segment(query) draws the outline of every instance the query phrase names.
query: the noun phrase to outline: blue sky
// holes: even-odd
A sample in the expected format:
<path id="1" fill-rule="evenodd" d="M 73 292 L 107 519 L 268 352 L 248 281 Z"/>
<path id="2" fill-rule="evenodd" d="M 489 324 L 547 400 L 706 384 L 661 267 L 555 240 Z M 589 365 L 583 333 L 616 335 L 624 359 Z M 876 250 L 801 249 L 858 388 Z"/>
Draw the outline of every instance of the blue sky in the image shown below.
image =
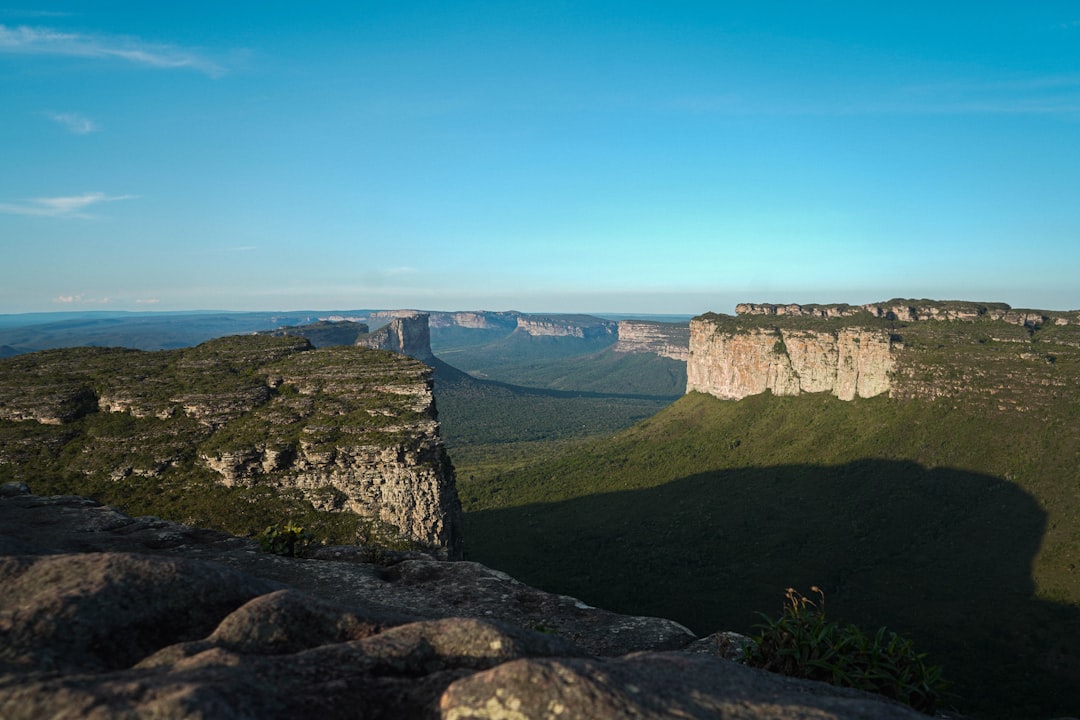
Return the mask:
<path id="1" fill-rule="evenodd" d="M 43 2 L 0 6 L 0 312 L 94 309 L 333 309 L 399 307 L 574 312 L 688 313 L 731 312 L 735 302 L 866 302 L 898 297 L 1003 301 L 1018 307 L 1080 309 L 1080 5 L 1074 2 L 558 2 Z"/>

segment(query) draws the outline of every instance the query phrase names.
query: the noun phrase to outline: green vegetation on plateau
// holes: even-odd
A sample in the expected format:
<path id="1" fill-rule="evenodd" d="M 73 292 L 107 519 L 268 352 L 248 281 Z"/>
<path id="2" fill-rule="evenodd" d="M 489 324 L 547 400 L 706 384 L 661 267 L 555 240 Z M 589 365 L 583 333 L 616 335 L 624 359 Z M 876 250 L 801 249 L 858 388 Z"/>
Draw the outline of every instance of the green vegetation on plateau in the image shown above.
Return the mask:
<path id="1" fill-rule="evenodd" d="M 329 450 L 343 443 L 381 446 L 401 442 L 401 428 L 420 419 L 411 394 L 392 392 L 395 384 L 410 389 L 427 381 L 431 371 L 415 360 L 380 351 L 343 347 L 313 350 L 306 339 L 232 335 L 188 349 L 151 352 L 113 348 L 75 348 L 20 355 L 0 361 L 0 482 L 24 481 L 38 494 L 75 494 L 89 496 L 135 515 L 154 515 L 190 524 L 250 536 L 290 520 L 322 540 L 341 543 L 370 542 L 401 546 L 392 529 L 351 512 L 318 511 L 301 490 L 261 481 L 258 473 L 250 481 L 227 487 L 202 459 L 266 448 L 288 458 L 301 442 L 317 451 L 322 443 Z M 323 506 L 334 506 L 334 489 L 326 486 Z"/>
<path id="2" fill-rule="evenodd" d="M 1075 326 L 1035 329 L 1000 323 L 930 322 L 888 324 L 904 341 L 896 373 L 905 383 L 904 400 L 882 396 L 845 402 L 829 395 L 754 396 L 735 402 L 694 393 L 617 435 L 525 462 L 515 456 L 501 467 L 496 458 L 459 477 L 470 557 L 510 573 L 524 581 L 614 610 L 675 618 L 699 633 L 728 629 L 749 632 L 761 612 L 773 613 L 786 587 L 821 586 L 829 596 L 830 617 L 873 629 L 884 625 L 911 638 L 954 682 L 961 710 L 987 716 L 1047 717 L 1080 709 L 1080 527 L 1080 347 Z M 811 320 L 826 328 L 839 323 Z"/>

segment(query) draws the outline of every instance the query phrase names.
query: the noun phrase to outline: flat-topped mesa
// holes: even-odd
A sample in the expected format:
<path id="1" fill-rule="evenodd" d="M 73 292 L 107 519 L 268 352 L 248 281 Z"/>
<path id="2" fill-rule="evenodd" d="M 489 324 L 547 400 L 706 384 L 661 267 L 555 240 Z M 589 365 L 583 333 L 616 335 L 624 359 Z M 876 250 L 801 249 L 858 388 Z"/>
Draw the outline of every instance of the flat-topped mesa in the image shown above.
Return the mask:
<path id="1" fill-rule="evenodd" d="M 430 312 L 429 326 L 435 328 L 458 327 L 468 329 L 483 330 L 504 329 L 511 332 L 517 325 L 516 320 L 522 314 L 514 311 L 460 311 L 458 312 Z"/>
<path id="2" fill-rule="evenodd" d="M 894 366 L 894 340 L 888 331 L 855 327 L 830 330 L 789 329 L 763 327 L 742 328 L 707 316 L 691 320 L 687 377 L 687 392 L 704 392 L 723 399 L 737 399 L 769 391 L 776 395 L 797 395 L 803 393 L 829 392 L 843 400 L 879 395 L 891 389 L 890 374 Z"/>
<path id="3" fill-rule="evenodd" d="M 423 361 L 428 361 L 434 358 L 430 343 L 429 314 L 417 311 L 404 310 L 406 311 L 388 311 L 372 314 L 373 319 L 377 316 L 389 316 L 394 318 L 388 325 L 360 337 L 355 341 L 357 346 L 396 352 Z"/>
<path id="4" fill-rule="evenodd" d="M 586 315 L 553 315 L 549 316 L 535 315 L 517 317 L 517 331 L 537 337 L 549 336 L 556 337 L 574 337 L 586 339 L 609 337 L 614 337 L 617 332 L 617 323 Z"/>
<path id="5" fill-rule="evenodd" d="M 612 350 L 619 353 L 637 353 L 652 354 L 684 362 L 689 358 L 689 326 L 684 324 L 667 323 L 636 320 L 622 320 L 618 322 L 617 331 L 618 340 Z"/>

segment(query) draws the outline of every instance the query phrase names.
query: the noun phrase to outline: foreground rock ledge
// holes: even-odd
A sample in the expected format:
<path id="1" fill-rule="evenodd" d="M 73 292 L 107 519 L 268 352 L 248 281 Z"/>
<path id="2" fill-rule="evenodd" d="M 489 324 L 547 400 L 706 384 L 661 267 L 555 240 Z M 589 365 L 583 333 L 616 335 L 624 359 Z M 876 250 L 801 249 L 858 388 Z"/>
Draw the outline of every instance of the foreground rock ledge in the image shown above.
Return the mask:
<path id="1" fill-rule="evenodd" d="M 133 518 L 81 497 L 34 497 L 26 488 L 7 485 L 0 492 L 0 718 L 49 718 L 556 718 L 919 718 L 921 714 L 872 695 L 772 675 L 717 658 L 685 651 L 696 638 L 685 628 L 668 620 L 620 615 L 589 607 L 569 597 L 544 593 L 476 563 L 407 559 L 387 567 L 340 560 L 286 559 L 259 552 L 250 541 L 151 518 Z M 347 548 L 323 556 L 348 558 Z"/>

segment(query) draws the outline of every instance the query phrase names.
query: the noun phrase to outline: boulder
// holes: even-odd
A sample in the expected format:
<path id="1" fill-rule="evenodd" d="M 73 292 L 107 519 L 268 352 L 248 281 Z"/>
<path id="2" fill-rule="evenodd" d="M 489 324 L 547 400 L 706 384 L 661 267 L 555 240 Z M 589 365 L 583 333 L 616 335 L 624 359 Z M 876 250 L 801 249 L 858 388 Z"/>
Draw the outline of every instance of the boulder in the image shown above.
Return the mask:
<path id="1" fill-rule="evenodd" d="M 687 629 L 669 620 L 626 616 L 593 608 L 573 598 L 543 592 L 476 563 L 440 561 L 421 556 L 323 550 L 323 559 L 281 557 L 260 552 L 254 542 L 152 518 L 133 518 L 83 497 L 36 497 L 20 486 L 0 487 L 0 713 L 7 720 L 47 718 L 252 718 L 267 719 L 537 717 L 764 717 L 907 718 L 918 714 L 874 696 L 771 675 L 711 656 L 735 650 L 741 640 L 722 636 L 697 641 Z M 363 563 L 359 558 L 378 558 L 386 564 Z"/>
<path id="2" fill-rule="evenodd" d="M 670 718 L 764 720 L 802 720 L 806 718 L 840 718 L 874 720 L 914 720 L 925 715 L 878 697 L 813 682 L 793 680 L 717 658 L 681 653 L 639 653 L 620 658 L 601 659 L 571 658 L 516 660 L 454 682 L 441 697 L 440 708 L 443 719 L 532 720 L 563 718 L 666 720 Z"/>

